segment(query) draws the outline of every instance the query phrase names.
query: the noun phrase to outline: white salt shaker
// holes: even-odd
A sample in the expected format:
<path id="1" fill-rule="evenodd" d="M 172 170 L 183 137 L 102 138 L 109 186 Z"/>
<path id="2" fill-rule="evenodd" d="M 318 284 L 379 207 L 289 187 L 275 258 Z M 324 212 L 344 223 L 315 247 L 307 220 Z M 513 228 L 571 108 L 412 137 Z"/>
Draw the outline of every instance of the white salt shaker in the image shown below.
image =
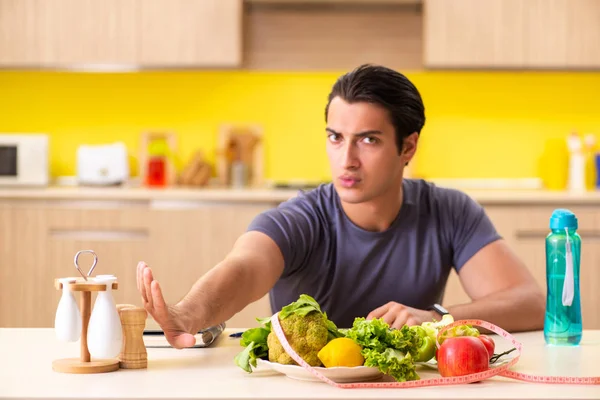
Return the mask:
<path id="1" fill-rule="evenodd" d="M 106 284 L 106 291 L 99 291 L 91 315 L 88 327 L 87 338 L 88 348 L 91 356 L 98 359 L 113 358 L 117 357 L 121 351 L 122 341 L 122 328 L 120 318 L 112 294 L 112 284 L 118 279 L 113 275 L 99 275 L 94 278 L 95 283 L 102 284 Z"/>
<path id="2" fill-rule="evenodd" d="M 69 284 L 75 282 L 76 278 L 62 278 L 58 280 L 62 285 L 62 294 L 56 312 L 54 325 L 56 336 L 59 340 L 67 342 L 74 342 L 80 339 L 82 327 L 82 321 L 80 313 L 74 294 L 69 288 Z"/>

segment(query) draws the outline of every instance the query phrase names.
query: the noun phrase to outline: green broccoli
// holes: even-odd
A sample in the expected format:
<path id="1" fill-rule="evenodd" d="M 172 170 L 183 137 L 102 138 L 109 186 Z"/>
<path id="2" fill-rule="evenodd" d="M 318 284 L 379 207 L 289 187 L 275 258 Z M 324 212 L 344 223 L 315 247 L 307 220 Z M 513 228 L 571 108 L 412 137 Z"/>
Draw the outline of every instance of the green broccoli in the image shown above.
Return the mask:
<path id="1" fill-rule="evenodd" d="M 298 354 L 303 359 L 311 366 L 323 366 L 317 355 L 320 350 L 327 344 L 329 334 L 326 322 L 326 317 L 321 313 L 317 311 L 313 311 L 305 316 L 295 314 L 291 314 L 280 322 L 283 330 L 290 345 Z M 297 364 L 284 349 L 281 344 L 274 331 L 271 331 L 267 338 L 269 361 L 284 364 Z"/>
<path id="2" fill-rule="evenodd" d="M 279 314 L 279 318 L 281 326 L 291 347 L 308 363 L 312 366 L 322 366 L 317 354 L 331 339 L 345 336 L 320 308 L 319 304 L 310 295 L 302 294 L 297 301 L 282 308 Z M 243 333 L 240 343 L 244 348 L 235 358 L 235 363 L 247 372 L 252 372 L 252 367 L 256 367 L 258 358 L 264 359 L 268 358 L 270 362 L 292 365 L 297 363 L 285 352 L 276 335 L 271 329 L 270 318 L 257 318 L 263 327 L 249 329 Z"/>

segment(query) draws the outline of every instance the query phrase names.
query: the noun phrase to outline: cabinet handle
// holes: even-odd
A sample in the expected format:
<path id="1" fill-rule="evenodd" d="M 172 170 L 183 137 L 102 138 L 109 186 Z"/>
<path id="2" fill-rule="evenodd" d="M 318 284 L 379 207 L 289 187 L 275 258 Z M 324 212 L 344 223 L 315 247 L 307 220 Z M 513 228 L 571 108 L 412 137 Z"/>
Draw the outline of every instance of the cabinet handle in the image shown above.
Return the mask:
<path id="1" fill-rule="evenodd" d="M 51 229 L 49 233 L 52 239 L 81 240 L 106 241 L 138 240 L 144 240 L 149 238 L 149 234 L 147 230 L 139 229 L 141 230 L 77 230 Z"/>
<path id="2" fill-rule="evenodd" d="M 547 235 L 548 235 L 548 231 L 517 231 L 515 235 L 516 239 L 537 239 L 544 240 Z M 588 239 L 600 239 L 600 231 L 588 231 L 582 230 L 584 231 L 578 231 L 579 235 L 583 238 Z"/>

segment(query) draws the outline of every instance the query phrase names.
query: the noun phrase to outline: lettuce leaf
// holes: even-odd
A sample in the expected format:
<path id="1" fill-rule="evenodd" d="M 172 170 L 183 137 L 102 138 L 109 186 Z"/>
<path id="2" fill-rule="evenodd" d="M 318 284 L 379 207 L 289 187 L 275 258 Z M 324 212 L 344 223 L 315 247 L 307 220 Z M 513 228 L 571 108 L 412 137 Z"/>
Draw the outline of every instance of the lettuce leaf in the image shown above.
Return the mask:
<path id="1" fill-rule="evenodd" d="M 397 381 L 400 382 L 412 380 L 419 380 L 420 378 L 416 372 L 410 352 L 406 354 L 396 349 L 388 348 L 383 353 L 370 349 L 366 349 L 362 352 L 365 359 L 364 366 L 376 367 L 382 372 L 392 377 Z"/>
<path id="2" fill-rule="evenodd" d="M 383 373 L 388 374 L 398 381 L 416 380 L 420 379 L 415 370 L 415 366 L 413 362 L 413 356 L 417 354 L 423 339 L 406 325 L 399 329 L 392 329 L 381 319 L 366 320 L 365 318 L 356 318 L 351 328 L 345 332 L 346 337 L 351 338 L 363 348 L 362 354 L 365 359 L 365 366 L 377 366 Z"/>
<path id="3" fill-rule="evenodd" d="M 251 373 L 252 371 L 251 367 L 257 367 L 257 358 L 266 358 L 268 355 L 267 337 L 271 331 L 270 319 L 264 318 L 256 318 L 259 322 L 265 325 L 262 327 L 252 328 L 245 331 L 242 335 L 240 341 L 240 345 L 244 347 L 244 350 L 237 354 L 234 359 L 235 364 L 247 372 Z"/>

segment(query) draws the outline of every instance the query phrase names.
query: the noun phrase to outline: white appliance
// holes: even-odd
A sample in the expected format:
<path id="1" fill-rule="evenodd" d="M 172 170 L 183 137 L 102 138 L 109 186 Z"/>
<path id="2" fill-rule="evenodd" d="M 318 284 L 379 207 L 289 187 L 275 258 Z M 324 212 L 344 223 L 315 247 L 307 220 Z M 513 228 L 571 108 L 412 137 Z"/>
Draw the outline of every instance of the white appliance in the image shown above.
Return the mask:
<path id="1" fill-rule="evenodd" d="M 11 133 L 0 133 L 0 186 L 44 186 L 49 184 L 49 138 L 47 134 Z"/>
<path id="2" fill-rule="evenodd" d="M 98 145 L 82 145 L 77 148 L 77 180 L 80 185 L 116 185 L 124 183 L 129 179 L 129 167 L 127 150 L 125 144 L 117 141 L 117 143 Z"/>

